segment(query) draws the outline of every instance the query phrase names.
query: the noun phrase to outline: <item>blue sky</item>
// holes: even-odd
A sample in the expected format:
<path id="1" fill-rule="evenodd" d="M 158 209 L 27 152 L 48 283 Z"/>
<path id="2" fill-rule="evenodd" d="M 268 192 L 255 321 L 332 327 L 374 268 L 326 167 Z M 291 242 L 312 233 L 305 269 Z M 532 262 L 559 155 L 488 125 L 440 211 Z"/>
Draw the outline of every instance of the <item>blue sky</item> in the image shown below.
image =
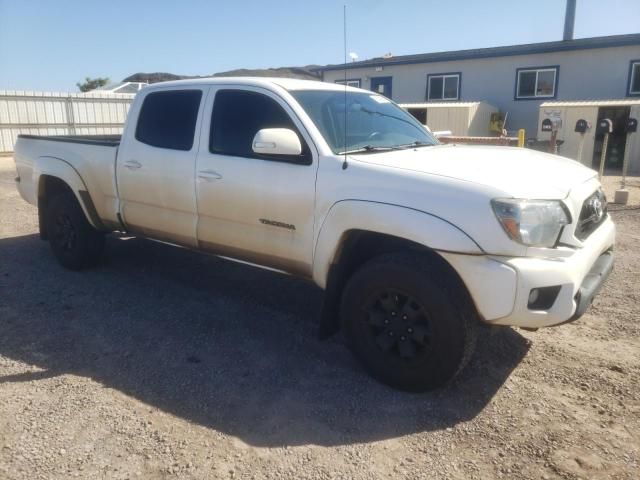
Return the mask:
<path id="1" fill-rule="evenodd" d="M 0 89 L 76 91 L 75 83 L 87 76 L 106 76 L 116 81 L 136 72 L 168 71 L 173 73 L 201 75 L 238 68 L 255 68 L 340 63 L 343 56 L 342 37 L 342 8 L 345 0 L 303 1 L 267 0 L 261 1 L 171 0 L 100 0 L 0 0 Z M 562 38 L 565 4 L 564 0 L 458 0 L 352 0 L 347 2 L 348 48 L 364 59 L 391 52 L 395 55 L 558 40 Z M 640 0 L 578 0 L 575 31 L 575 38 L 640 32 Z"/>

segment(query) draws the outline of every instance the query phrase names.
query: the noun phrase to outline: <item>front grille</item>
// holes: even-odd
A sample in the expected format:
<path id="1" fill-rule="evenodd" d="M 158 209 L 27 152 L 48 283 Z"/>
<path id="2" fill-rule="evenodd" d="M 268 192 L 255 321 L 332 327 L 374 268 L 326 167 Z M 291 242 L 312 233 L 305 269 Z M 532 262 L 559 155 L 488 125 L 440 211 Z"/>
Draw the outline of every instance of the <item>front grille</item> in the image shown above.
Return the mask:
<path id="1" fill-rule="evenodd" d="M 587 198 L 583 203 L 578 220 L 575 233 L 577 239 L 584 240 L 592 233 L 603 223 L 607 216 L 607 202 L 606 197 L 601 188 Z"/>

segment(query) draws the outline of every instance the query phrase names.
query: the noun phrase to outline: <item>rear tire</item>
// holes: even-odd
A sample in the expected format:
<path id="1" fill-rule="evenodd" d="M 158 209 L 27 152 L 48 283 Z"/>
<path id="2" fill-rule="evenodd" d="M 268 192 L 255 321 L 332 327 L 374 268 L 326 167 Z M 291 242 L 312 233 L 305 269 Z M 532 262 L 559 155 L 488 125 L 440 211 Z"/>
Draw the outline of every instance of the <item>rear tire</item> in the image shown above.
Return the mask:
<path id="1" fill-rule="evenodd" d="M 101 258 L 105 242 L 104 233 L 95 230 L 89 223 L 76 199 L 71 193 L 54 196 L 48 204 L 46 213 L 47 231 L 51 248 L 55 256 L 62 266 L 71 270 L 79 270 L 96 264 Z"/>
<path id="2" fill-rule="evenodd" d="M 374 258 L 361 267 L 349 280 L 342 298 L 341 316 L 346 337 L 354 353 L 372 376 L 386 384 L 406 391 L 423 392 L 442 386 L 454 378 L 463 368 L 473 353 L 476 338 L 477 320 L 462 285 L 454 278 L 452 273 L 423 255 L 412 253 L 393 253 Z"/>

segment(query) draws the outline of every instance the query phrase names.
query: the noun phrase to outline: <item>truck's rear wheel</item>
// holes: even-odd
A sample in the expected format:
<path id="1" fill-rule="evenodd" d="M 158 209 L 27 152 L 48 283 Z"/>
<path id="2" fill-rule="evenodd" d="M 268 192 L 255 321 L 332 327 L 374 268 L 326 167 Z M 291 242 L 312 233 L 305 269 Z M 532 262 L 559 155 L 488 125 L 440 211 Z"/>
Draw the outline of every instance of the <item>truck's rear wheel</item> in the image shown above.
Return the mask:
<path id="1" fill-rule="evenodd" d="M 100 258 L 104 249 L 104 234 L 96 230 L 88 223 L 82 210 L 76 199 L 73 195 L 67 193 L 54 196 L 48 204 L 46 213 L 47 221 L 47 230 L 51 248 L 58 261 L 66 268 L 73 270 L 78 270 L 95 264 Z"/>
<path id="2" fill-rule="evenodd" d="M 345 332 L 350 345 L 367 370 L 377 379 L 394 387 L 410 391 L 426 391 L 443 385 L 453 378 L 463 367 L 472 354 L 475 343 L 476 321 L 466 299 L 459 290 L 460 286 L 452 281 L 451 274 L 419 254 L 407 253 L 397 253 L 380 256 L 368 262 L 355 273 L 349 281 L 342 297 L 341 315 Z"/>

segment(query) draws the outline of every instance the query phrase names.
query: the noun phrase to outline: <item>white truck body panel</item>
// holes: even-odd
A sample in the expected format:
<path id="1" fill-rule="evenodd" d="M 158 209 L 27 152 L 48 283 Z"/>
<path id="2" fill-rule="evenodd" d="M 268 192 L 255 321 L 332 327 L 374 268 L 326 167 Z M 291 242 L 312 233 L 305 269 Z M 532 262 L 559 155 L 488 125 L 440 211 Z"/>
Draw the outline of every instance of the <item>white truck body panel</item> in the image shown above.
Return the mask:
<path id="1" fill-rule="evenodd" d="M 233 257 L 237 257 L 305 276 L 310 276 L 312 265 L 316 176 L 318 165 L 318 153 L 316 147 L 311 147 L 312 164 L 303 166 L 284 162 L 260 161 L 250 158 L 218 154 L 209 151 L 208 133 L 201 140 L 196 162 L 196 191 L 199 208 L 198 235 L 199 248 Z M 281 106 L 292 119 L 308 145 L 313 146 L 314 142 L 299 117 L 300 113 L 291 109 L 292 99 L 285 100 L 286 92 L 269 90 L 258 86 L 244 86 L 244 90 L 265 95 Z M 232 84 L 226 83 L 211 85 L 204 107 L 203 132 L 210 132 L 214 99 L 217 91 L 229 88 Z M 295 229 L 278 227 L 264 222 L 279 222 L 296 227 Z"/>
<path id="2" fill-rule="evenodd" d="M 38 187 L 41 175 L 46 174 L 60 178 L 69 184 L 76 194 L 81 190 L 89 191 L 98 215 L 101 219 L 109 224 L 117 224 L 118 199 L 115 174 L 117 145 L 109 146 L 97 143 L 69 143 L 44 139 L 35 141 L 26 141 L 26 139 L 18 139 L 14 156 L 18 173 L 23 180 L 18 185 L 19 192 L 29 203 L 37 205 Z M 93 226 L 97 227 L 82 202 L 81 204 Z"/>
<path id="3" fill-rule="evenodd" d="M 409 170 L 413 172 L 442 176 L 473 183 L 502 191 L 505 196 L 518 198 L 559 199 L 565 198 L 571 187 L 594 177 L 594 172 L 567 158 L 549 155 L 532 150 L 514 147 L 494 146 L 466 146 L 451 144 L 431 149 L 427 151 L 418 149 L 399 152 L 392 152 L 362 157 L 362 160 L 384 166 Z"/>
<path id="4" fill-rule="evenodd" d="M 139 93 L 131 107 L 123 135 L 126 141 L 122 142 L 118 155 L 117 182 L 120 202 L 119 207 L 122 219 L 129 229 L 150 237 L 172 242 L 193 248 L 197 247 L 196 232 L 198 218 L 195 190 L 195 164 L 199 143 L 199 135 L 195 136 L 192 147 L 189 151 L 169 150 L 148 145 L 136 139 L 136 126 L 142 103 L 149 94 L 166 89 L 145 89 Z M 202 121 L 202 111 L 200 111 L 196 123 L 196 132 L 199 132 Z M 197 89 L 193 87 L 185 87 L 180 90 Z"/>

